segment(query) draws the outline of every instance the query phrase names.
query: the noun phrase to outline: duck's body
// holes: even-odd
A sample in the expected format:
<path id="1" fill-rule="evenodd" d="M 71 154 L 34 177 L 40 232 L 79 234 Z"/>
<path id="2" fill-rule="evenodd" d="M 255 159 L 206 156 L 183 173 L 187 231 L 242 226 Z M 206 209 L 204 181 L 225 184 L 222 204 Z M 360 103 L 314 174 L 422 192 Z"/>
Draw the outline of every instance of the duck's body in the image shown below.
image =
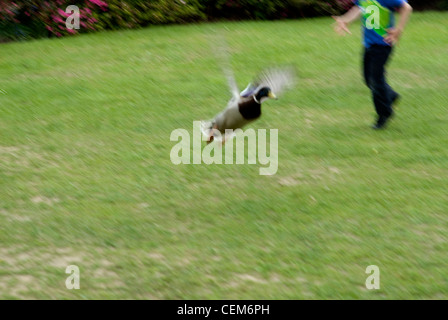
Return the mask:
<path id="1" fill-rule="evenodd" d="M 261 116 L 261 103 L 257 102 L 255 96 L 251 96 L 246 98 L 242 97 L 238 99 L 233 98 L 228 104 L 227 108 L 217 115 L 214 121 L 214 127 L 218 130 L 224 135 L 226 129 L 230 129 L 234 130 L 237 129 L 242 128 L 257 119 Z"/>
<path id="2" fill-rule="evenodd" d="M 254 80 L 253 84 L 249 84 L 245 90 L 239 93 L 232 75 L 228 75 L 228 79 L 233 95 L 226 108 L 212 120 L 203 123 L 203 130 L 204 134 L 208 135 L 208 142 L 214 141 L 214 135 L 213 130 L 218 130 L 224 138 L 222 140 L 225 142 L 227 130 L 233 130 L 240 129 L 252 122 L 260 118 L 262 113 L 261 108 L 263 102 L 270 98 L 275 98 L 277 93 L 292 85 L 295 74 L 293 68 L 285 68 L 281 69 L 271 69 L 265 71 Z"/>

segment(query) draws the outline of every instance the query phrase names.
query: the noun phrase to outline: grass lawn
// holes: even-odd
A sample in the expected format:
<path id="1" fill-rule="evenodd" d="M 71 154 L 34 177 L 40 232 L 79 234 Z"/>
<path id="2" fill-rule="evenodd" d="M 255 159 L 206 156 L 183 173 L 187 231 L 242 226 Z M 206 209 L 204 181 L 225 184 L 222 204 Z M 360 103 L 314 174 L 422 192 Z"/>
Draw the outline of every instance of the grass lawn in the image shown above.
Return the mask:
<path id="1" fill-rule="evenodd" d="M 357 24 L 351 37 L 337 37 L 333 32 L 331 18 L 291 21 L 227 23 L 158 27 L 134 31 L 108 32 L 71 38 L 0 44 L 0 298 L 134 299 L 376 299 L 448 299 L 448 13 L 415 13 L 389 67 L 390 82 L 403 97 L 399 110 L 387 130 L 376 132 L 369 128 L 374 119 L 374 110 L 360 74 L 361 42 Z M 225 106 L 230 95 L 213 48 L 217 34 L 225 34 L 232 56 L 232 64 L 241 89 L 261 68 L 275 64 L 296 64 L 300 78 L 297 88 L 264 105 L 262 118 L 249 127 L 279 130 L 279 166 L 276 176 L 259 176 L 259 165 L 172 165 L 170 133 L 178 127 L 192 131 L 192 121 L 211 118 Z M 75 263 L 81 271 L 81 290 L 66 290 L 65 267 Z M 377 265 L 381 272 L 381 290 L 365 289 L 368 265 Z"/>

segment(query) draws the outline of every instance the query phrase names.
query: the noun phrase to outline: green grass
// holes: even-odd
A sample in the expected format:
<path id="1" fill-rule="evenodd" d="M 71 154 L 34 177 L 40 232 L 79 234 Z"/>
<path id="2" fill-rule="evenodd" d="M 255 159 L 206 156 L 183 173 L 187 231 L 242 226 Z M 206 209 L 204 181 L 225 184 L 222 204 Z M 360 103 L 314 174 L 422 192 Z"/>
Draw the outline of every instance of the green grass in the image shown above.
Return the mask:
<path id="1" fill-rule="evenodd" d="M 400 108 L 388 129 L 377 133 L 369 128 L 374 119 L 374 110 L 360 74 L 361 41 L 357 25 L 353 26 L 354 36 L 340 38 L 333 33 L 330 18 L 295 21 L 229 23 L 158 27 L 143 30 L 102 33 L 71 38 L 2 44 L 0 50 L 0 298 L 87 299 L 113 298 L 160 299 L 448 299 L 448 182 L 448 77 L 448 13 L 415 13 L 389 67 L 390 83 L 404 96 Z M 273 64 L 294 63 L 300 72 L 298 88 L 265 105 L 263 117 L 251 128 L 279 129 L 279 169 L 275 176 L 259 176 L 259 165 L 173 165 L 170 161 L 170 133 L 178 127 L 191 131 L 193 120 L 211 118 L 226 105 L 229 95 L 226 82 L 213 51 L 216 34 L 225 33 L 232 56 L 232 64 L 241 88 L 262 68 Z M 76 263 L 81 269 L 81 289 L 70 291 L 65 288 L 65 266 Z M 381 289 L 369 291 L 365 287 L 367 265 L 379 265 L 381 272 Z"/>

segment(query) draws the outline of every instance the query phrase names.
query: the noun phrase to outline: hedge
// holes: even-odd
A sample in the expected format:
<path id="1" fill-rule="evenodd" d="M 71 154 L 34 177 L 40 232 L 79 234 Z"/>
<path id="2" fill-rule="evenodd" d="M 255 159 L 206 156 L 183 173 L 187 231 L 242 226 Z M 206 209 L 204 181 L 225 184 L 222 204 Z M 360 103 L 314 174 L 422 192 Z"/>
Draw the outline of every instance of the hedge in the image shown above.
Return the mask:
<path id="1" fill-rule="evenodd" d="M 210 21 L 222 19 L 277 19 L 294 18 L 330 14 L 336 14 L 348 9 L 352 4 L 352 0 L 145 0 L 58 0 L 54 1 L 38 0 L 0 0 L 0 41 L 16 40 L 45 37 L 60 37 L 73 34 L 109 29 L 135 28 L 159 24 L 184 23 L 199 21 Z M 71 13 L 65 13 L 68 5 L 77 5 L 80 9 L 80 29 L 66 29 L 65 22 Z M 408 0 L 412 5 L 418 8 L 448 9 L 448 0 L 436 0 L 432 1 L 422 0 Z"/>

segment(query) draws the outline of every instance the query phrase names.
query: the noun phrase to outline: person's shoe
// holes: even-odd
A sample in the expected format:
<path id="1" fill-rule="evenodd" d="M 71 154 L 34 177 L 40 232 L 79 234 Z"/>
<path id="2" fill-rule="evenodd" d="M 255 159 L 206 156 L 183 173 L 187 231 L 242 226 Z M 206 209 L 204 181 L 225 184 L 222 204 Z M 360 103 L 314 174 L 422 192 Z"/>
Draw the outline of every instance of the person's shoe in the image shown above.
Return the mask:
<path id="1" fill-rule="evenodd" d="M 393 115 L 392 113 L 390 116 L 379 116 L 379 117 L 377 121 L 371 128 L 377 130 L 384 129 L 388 121 Z"/>
<path id="2" fill-rule="evenodd" d="M 401 95 L 399 94 L 398 93 L 392 101 L 392 104 L 391 105 L 393 109 L 396 109 L 398 106 L 401 100 Z"/>

